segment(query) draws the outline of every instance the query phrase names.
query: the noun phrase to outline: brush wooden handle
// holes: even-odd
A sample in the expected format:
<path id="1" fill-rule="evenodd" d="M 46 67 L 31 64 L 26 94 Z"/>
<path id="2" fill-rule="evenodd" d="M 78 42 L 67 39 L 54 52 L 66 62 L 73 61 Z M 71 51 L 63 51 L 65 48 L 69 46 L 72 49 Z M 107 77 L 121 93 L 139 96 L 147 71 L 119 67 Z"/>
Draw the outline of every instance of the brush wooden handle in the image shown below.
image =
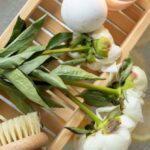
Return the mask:
<path id="1" fill-rule="evenodd" d="M 37 149 L 47 144 L 49 141 L 48 137 L 45 133 L 41 132 L 41 133 L 27 137 L 28 138 L 24 138 L 21 140 L 19 140 L 15 142 L 8 144 L 4 146 L 0 147 L 0 150 L 32 150 Z"/>

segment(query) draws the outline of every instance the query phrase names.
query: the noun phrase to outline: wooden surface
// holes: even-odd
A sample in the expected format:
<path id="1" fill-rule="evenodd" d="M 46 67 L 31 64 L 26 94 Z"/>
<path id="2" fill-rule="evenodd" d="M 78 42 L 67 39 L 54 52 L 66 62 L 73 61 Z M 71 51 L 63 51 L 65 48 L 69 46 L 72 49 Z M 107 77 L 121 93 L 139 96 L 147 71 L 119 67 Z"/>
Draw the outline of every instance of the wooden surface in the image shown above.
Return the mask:
<path id="1" fill-rule="evenodd" d="M 122 56 L 120 60 L 121 61 L 128 56 L 129 52 L 134 46 L 148 26 L 150 22 L 150 0 L 140 0 L 136 3 L 125 10 L 118 12 L 109 12 L 108 18 L 105 24 L 105 26 L 109 29 L 112 34 L 114 38 L 116 43 L 121 46 L 123 51 Z M 78 108 L 74 103 L 70 102 L 68 98 L 62 93 L 58 90 L 54 89 L 51 93 L 55 99 L 60 100 L 66 104 L 66 108 L 59 109 L 55 109 L 51 112 L 48 112 L 42 109 L 37 108 L 41 113 L 43 123 L 45 127 L 45 131 L 47 131 L 50 139 L 50 145 L 49 150 L 61 150 L 64 146 L 70 139 L 73 134 L 67 130 L 62 127 L 67 126 L 79 126 L 82 121 L 84 120 L 85 116 Z M 30 24 L 33 21 L 37 19 L 41 16 L 46 13 L 47 15 L 46 21 L 42 29 L 39 34 L 35 40 L 37 43 L 42 44 L 46 43 L 52 36 L 54 34 L 61 32 L 71 30 L 63 23 L 60 13 L 60 3 L 53 0 L 28 0 L 26 4 L 23 8 L 18 14 Z M 14 25 L 16 20 L 16 17 L 0 38 L 0 47 L 4 46 L 8 40 L 11 34 Z M 2 104 L 4 109 L 0 110 L 2 114 L 9 116 L 7 117 L 12 117 L 18 114 L 18 112 L 9 106 L 4 103 L 0 101 Z M 80 89 L 70 87 L 70 91 L 74 94 L 78 94 L 80 91 Z M 106 82 L 101 84 L 106 85 Z M 107 76 L 105 73 L 103 76 Z M 4 110 L 8 110 L 10 108 L 7 112 Z M 99 84 L 101 83 L 94 83 Z"/>
<path id="2" fill-rule="evenodd" d="M 10 0 L 0 0 L 0 34 L 2 34 L 4 30 L 5 30 L 12 20 L 24 5 L 26 2 L 26 0 L 12 0 L 14 1 Z M 17 2 L 17 6 L 16 4 Z"/>
<path id="3" fill-rule="evenodd" d="M 24 19 L 28 18 L 28 17 L 32 12 L 36 6 L 40 3 L 41 0 L 28 0 L 27 3 L 26 3 L 18 14 L 10 24 L 9 26 L 4 32 L 1 36 L 0 39 L 0 47 L 4 47 L 6 43 L 10 37 L 12 32 L 12 29 L 16 21 L 18 15 L 20 15 L 22 19 Z"/>

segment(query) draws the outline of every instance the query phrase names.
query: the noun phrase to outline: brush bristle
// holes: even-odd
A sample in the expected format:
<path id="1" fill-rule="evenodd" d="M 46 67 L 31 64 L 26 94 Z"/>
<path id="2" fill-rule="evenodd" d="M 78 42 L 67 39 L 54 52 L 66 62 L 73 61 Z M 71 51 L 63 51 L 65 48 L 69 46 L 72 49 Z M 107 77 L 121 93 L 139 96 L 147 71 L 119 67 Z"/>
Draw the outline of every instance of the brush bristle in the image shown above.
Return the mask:
<path id="1" fill-rule="evenodd" d="M 29 114 L 20 116 L 13 119 L 11 119 L 0 124 L 0 146 L 3 146 L 10 143 L 27 137 L 33 135 L 40 133 L 41 126 L 39 118 L 37 112 L 34 112 Z"/>

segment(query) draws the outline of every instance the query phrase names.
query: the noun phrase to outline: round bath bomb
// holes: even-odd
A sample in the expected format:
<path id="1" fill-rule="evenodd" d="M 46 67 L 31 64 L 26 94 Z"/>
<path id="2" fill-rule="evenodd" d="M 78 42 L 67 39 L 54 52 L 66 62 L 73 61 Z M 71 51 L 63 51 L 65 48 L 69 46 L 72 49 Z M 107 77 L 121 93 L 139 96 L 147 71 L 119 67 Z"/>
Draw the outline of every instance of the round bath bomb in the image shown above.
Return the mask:
<path id="1" fill-rule="evenodd" d="M 87 33 L 92 32 L 96 30 L 105 22 L 107 15 L 108 10 L 107 9 L 107 5 L 105 0 L 64 0 L 62 4 L 61 13 L 65 23 L 73 30 L 76 32 L 83 33 Z"/>

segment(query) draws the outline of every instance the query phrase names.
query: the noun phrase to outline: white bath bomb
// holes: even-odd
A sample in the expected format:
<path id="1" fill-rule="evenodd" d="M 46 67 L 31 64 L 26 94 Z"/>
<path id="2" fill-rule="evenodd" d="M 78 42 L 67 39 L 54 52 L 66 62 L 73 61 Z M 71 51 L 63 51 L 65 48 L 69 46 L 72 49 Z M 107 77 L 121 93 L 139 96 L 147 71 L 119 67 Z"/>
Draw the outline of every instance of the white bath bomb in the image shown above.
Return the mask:
<path id="1" fill-rule="evenodd" d="M 92 32 L 96 30 L 105 22 L 107 15 L 108 10 L 107 9 L 107 5 L 105 0 L 64 0 L 62 4 L 61 12 L 64 22 L 73 30 L 77 32 L 83 33 L 87 33 Z"/>

